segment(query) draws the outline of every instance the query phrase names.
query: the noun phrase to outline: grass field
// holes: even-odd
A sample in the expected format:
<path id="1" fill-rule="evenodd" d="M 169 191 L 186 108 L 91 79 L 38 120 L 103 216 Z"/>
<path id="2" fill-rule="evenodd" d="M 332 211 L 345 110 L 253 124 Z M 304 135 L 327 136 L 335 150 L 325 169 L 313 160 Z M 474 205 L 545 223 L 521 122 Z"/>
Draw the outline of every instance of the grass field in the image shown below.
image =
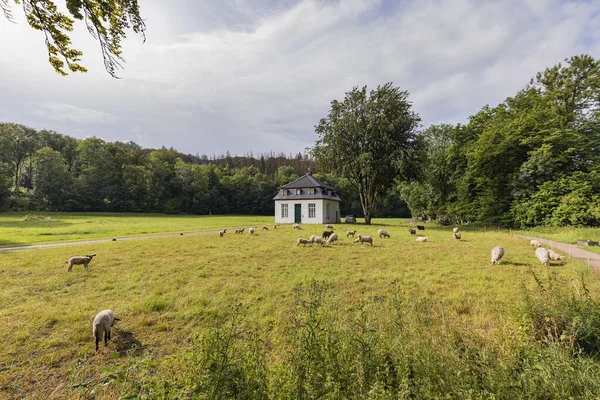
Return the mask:
<path id="1" fill-rule="evenodd" d="M 541 344 L 527 328 L 522 310 L 526 292 L 535 293 L 537 286 L 533 273 L 542 280 L 556 272 L 562 289 L 583 291 L 582 278 L 594 299 L 598 293 L 598 274 L 574 260 L 549 267 L 539 265 L 528 242 L 505 233 L 463 230 L 463 241 L 452 240 L 451 228 L 427 227 L 428 243 L 419 243 L 407 233 L 407 220 L 379 220 L 391 234 L 391 239 L 375 239 L 373 246 L 355 244 L 342 233 L 349 225 L 336 226 L 341 241 L 329 246 L 296 247 L 296 238 L 320 234 L 324 227 L 304 225 L 302 232 L 285 226 L 253 235 L 228 232 L 222 239 L 215 233 L 133 241 L 86 244 L 0 253 L 0 398 L 116 398 L 123 396 L 154 398 L 405 398 L 418 397 L 480 398 L 482 393 L 528 393 L 530 398 L 598 397 L 600 364 L 590 357 L 572 357 L 561 345 Z M 193 230 L 267 224 L 271 217 L 185 217 L 51 214 L 53 226 L 67 238 L 93 237 Z M 55 231 L 42 221 L 31 226 L 20 222 L 17 214 L 0 218 L 11 244 L 35 243 L 54 236 L 39 233 Z M 113 340 L 96 355 L 90 326 L 96 312 L 110 307 L 120 319 L 113 330 Z M 70 256 L 97 253 L 88 270 L 78 265 L 68 274 L 66 262 Z M 499 244 L 507 250 L 501 266 L 490 264 L 490 249 Z M 355 225 L 359 233 L 375 236 L 379 226 Z"/>

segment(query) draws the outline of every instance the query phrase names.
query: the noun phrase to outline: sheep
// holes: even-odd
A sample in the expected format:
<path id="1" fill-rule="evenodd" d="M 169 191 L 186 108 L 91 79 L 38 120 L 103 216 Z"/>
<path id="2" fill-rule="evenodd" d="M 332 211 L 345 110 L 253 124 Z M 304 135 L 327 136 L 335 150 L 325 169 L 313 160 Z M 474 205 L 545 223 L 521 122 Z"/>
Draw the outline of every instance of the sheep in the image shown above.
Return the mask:
<path id="1" fill-rule="evenodd" d="M 538 240 L 534 239 L 530 241 L 530 245 L 537 247 L 541 247 L 542 245 Z"/>
<path id="2" fill-rule="evenodd" d="M 335 233 L 333 233 L 327 240 L 327 244 L 330 244 L 338 240 L 338 235 Z"/>
<path id="3" fill-rule="evenodd" d="M 492 264 L 500 264 L 501 260 L 504 255 L 504 250 L 501 246 L 497 246 L 492 249 L 491 254 L 491 260 Z"/>
<path id="4" fill-rule="evenodd" d="M 73 265 L 83 265 L 87 269 L 89 263 L 96 254 L 90 254 L 92 255 L 87 255 L 84 257 L 79 256 L 73 257 L 70 258 L 68 262 L 69 266 L 68 267 L 68 272 L 71 272 L 72 270 Z"/>
<path id="5" fill-rule="evenodd" d="M 390 236 L 386 229 L 379 229 L 378 231 L 378 235 L 380 238 L 385 237 L 390 238 Z"/>
<path id="6" fill-rule="evenodd" d="M 356 232 L 357 231 L 351 230 L 349 231 L 347 231 L 347 237 L 350 236 L 354 237 L 354 236 Z"/>
<path id="7" fill-rule="evenodd" d="M 328 229 L 333 229 L 333 226 L 331 224 L 327 224 L 326 227 Z"/>
<path id="8" fill-rule="evenodd" d="M 262 226 L 262 230 L 269 230 L 267 226 Z"/>
<path id="9" fill-rule="evenodd" d="M 551 260 L 558 261 L 562 261 L 565 257 L 560 255 L 552 250 L 550 249 L 548 249 L 549 256 Z"/>
<path id="10" fill-rule="evenodd" d="M 317 243 L 323 245 L 327 244 L 326 243 L 326 241 L 321 237 L 317 236 L 313 239 L 312 243 Z"/>
<path id="11" fill-rule="evenodd" d="M 326 239 L 334 233 L 333 231 L 323 231 L 321 236 L 325 239 Z"/>
<path id="12" fill-rule="evenodd" d="M 459 228 L 458 227 L 454 227 L 453 229 L 453 233 L 458 233 L 459 232 Z"/>
<path id="13" fill-rule="evenodd" d="M 274 224 L 273 229 L 276 229 L 277 227 L 277 225 L 275 225 Z"/>
<path id="14" fill-rule="evenodd" d="M 409 229 L 409 233 L 412 235 L 416 235 L 416 232 L 418 232 L 414 229 Z"/>
<path id="15" fill-rule="evenodd" d="M 373 246 L 373 242 L 372 237 L 368 236 L 363 236 L 359 234 L 357 239 L 354 240 L 354 243 L 360 243 L 362 246 L 363 242 L 367 242 L 371 244 L 371 246 Z"/>
<path id="16" fill-rule="evenodd" d="M 302 229 L 300 225 L 301 224 L 294 223 L 293 225 L 293 229 L 297 229 L 301 230 Z"/>
<path id="17" fill-rule="evenodd" d="M 236 230 L 235 228 L 235 233 L 238 234 L 243 234 L 243 233 L 245 229 L 246 228 L 237 228 Z"/>
<path id="18" fill-rule="evenodd" d="M 547 266 L 549 265 L 550 257 L 548 250 L 542 247 L 538 247 L 535 251 L 535 254 L 538 259 L 543 265 Z"/>
<path id="19" fill-rule="evenodd" d="M 252 226 L 250 229 L 249 227 L 249 232 L 251 235 L 255 233 L 255 230 Z"/>
<path id="20" fill-rule="evenodd" d="M 461 233 L 459 232 L 454 232 L 453 235 L 454 238 L 458 240 L 462 239 L 461 238 Z"/>
<path id="21" fill-rule="evenodd" d="M 421 242 L 427 242 L 427 237 L 417 237 L 416 241 Z"/>
<path id="22" fill-rule="evenodd" d="M 226 230 L 223 230 L 219 231 L 219 236 L 222 237 L 226 232 Z"/>
<path id="23" fill-rule="evenodd" d="M 299 246 L 301 244 L 305 245 L 304 246 L 305 248 L 306 244 L 310 244 L 311 242 L 311 241 L 306 239 L 300 238 L 298 238 L 297 242 L 297 246 Z"/>
<path id="24" fill-rule="evenodd" d="M 93 323 L 93 335 L 95 338 L 96 353 L 99 348 L 99 343 L 104 337 L 105 346 L 107 346 L 108 342 L 111 338 L 110 332 L 112 327 L 115 321 L 119 321 L 119 318 L 115 318 L 113 310 L 103 310 L 98 313 L 95 317 Z"/>
<path id="25" fill-rule="evenodd" d="M 421 225 L 417 225 L 417 229 L 420 230 L 425 230 L 425 227 Z"/>

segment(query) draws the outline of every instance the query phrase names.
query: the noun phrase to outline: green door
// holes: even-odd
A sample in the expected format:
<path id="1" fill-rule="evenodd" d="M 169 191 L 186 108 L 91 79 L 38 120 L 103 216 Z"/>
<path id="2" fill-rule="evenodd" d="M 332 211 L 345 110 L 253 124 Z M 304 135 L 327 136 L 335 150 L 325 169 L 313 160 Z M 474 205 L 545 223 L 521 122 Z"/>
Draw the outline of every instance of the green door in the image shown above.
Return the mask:
<path id="1" fill-rule="evenodd" d="M 301 223 L 301 204 L 295 204 L 295 223 Z"/>

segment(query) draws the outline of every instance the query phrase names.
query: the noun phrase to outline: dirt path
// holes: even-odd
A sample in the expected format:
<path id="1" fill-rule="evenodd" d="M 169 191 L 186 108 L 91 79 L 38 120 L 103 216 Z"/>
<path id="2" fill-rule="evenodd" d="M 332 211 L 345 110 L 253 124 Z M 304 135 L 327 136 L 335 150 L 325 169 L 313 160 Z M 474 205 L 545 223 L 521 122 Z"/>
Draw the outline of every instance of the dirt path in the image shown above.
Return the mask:
<path id="1" fill-rule="evenodd" d="M 100 239 L 95 239 L 54 243 L 46 244 L 25 245 L 6 247 L 0 247 L 0 252 L 5 251 L 10 251 L 27 249 L 31 249 L 53 247 L 94 243 L 101 243 L 115 241 L 122 241 L 157 238 L 172 237 L 187 235 L 205 234 L 219 232 L 219 229 L 208 230 L 191 232 L 174 233 L 166 234 L 159 234 L 139 236 L 124 237 L 120 238 Z"/>
<path id="2" fill-rule="evenodd" d="M 539 241 L 543 244 L 549 246 L 562 252 L 573 257 L 578 258 L 587 262 L 589 258 L 589 266 L 596 269 L 600 270 L 600 254 L 588 251 L 581 248 L 575 245 L 544 239 L 538 237 L 530 236 L 519 236 L 529 240 L 535 239 Z"/>

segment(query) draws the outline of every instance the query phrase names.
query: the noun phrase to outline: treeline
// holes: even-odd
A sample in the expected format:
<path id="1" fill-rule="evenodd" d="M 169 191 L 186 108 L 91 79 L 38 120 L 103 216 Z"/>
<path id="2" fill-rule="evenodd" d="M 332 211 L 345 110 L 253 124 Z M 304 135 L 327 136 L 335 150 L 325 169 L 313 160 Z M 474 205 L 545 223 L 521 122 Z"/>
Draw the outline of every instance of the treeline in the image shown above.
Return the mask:
<path id="1" fill-rule="evenodd" d="M 573 57 L 536 75 L 529 84 L 516 94 L 495 107 L 485 106 L 465 124 L 430 126 L 423 134 L 428 147 L 422 181 L 402 185 L 398 188 L 415 216 L 430 217 L 449 223 L 462 220 L 487 222 L 507 226 L 567 225 L 596 226 L 600 225 L 600 62 L 587 55 Z"/>
<path id="2" fill-rule="evenodd" d="M 263 154 L 256 158 L 251 154 L 244 156 L 221 155 L 211 157 L 178 153 L 172 148 L 150 149 L 141 147 L 133 142 L 106 142 L 98 138 L 78 139 L 47 130 L 38 130 L 12 123 L 0 123 L 0 204 L 4 210 L 146 212 L 209 214 L 241 214 L 274 215 L 273 198 L 281 186 L 306 173 L 309 168 L 313 168 L 313 161 L 306 155 Z M 360 214 L 360 203 L 354 190 L 344 181 L 329 175 L 314 174 L 337 189 L 343 200 L 342 213 Z M 408 208 L 391 192 L 389 198 L 382 204 L 380 216 L 408 216 Z"/>

